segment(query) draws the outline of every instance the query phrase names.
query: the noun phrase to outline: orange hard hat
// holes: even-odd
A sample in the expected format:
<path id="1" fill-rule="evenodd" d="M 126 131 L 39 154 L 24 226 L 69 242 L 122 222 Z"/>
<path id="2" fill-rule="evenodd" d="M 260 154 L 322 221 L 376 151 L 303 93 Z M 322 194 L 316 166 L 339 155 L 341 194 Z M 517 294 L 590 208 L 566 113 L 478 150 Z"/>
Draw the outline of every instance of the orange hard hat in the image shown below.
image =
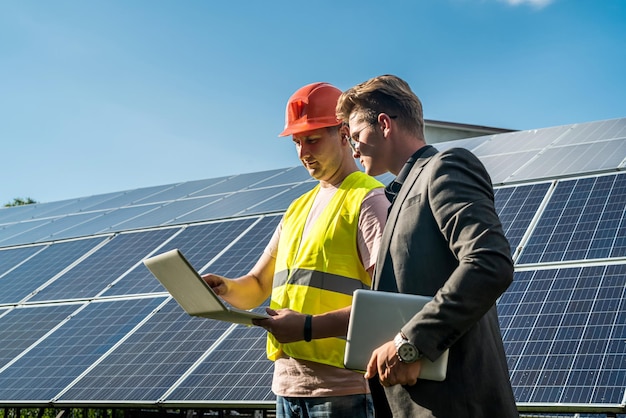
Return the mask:
<path id="1" fill-rule="evenodd" d="M 342 122 L 336 118 L 335 111 L 338 99 L 342 92 L 337 88 L 328 83 L 322 82 L 308 84 L 296 91 L 290 98 L 287 104 L 285 118 L 285 129 L 278 135 L 281 137 L 326 127 L 339 125 Z"/>

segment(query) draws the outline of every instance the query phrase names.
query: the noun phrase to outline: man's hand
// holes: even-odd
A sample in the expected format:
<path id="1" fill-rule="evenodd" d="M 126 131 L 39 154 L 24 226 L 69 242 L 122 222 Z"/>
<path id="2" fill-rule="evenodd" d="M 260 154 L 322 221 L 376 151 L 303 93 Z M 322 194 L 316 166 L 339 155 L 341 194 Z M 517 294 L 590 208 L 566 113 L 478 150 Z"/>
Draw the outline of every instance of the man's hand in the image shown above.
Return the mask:
<path id="1" fill-rule="evenodd" d="M 224 277 L 208 273 L 210 274 L 203 275 L 202 278 L 212 289 L 216 295 L 220 296 L 224 296 L 228 291 L 227 282 Z"/>
<path id="2" fill-rule="evenodd" d="M 367 366 L 365 375 L 364 377 L 368 379 L 378 375 L 380 381 L 383 386 L 391 386 L 399 384 L 406 385 L 416 385 L 421 369 L 421 360 L 411 363 L 404 363 L 400 361 L 396 353 L 396 347 L 393 341 L 390 341 L 374 350 Z"/>
<path id="3" fill-rule="evenodd" d="M 304 340 L 304 324 L 306 315 L 300 313 L 289 309 L 274 310 L 266 307 L 266 311 L 271 318 L 265 319 L 253 319 L 253 324 L 262 327 L 274 335 L 275 338 L 281 343 L 289 343 Z"/>

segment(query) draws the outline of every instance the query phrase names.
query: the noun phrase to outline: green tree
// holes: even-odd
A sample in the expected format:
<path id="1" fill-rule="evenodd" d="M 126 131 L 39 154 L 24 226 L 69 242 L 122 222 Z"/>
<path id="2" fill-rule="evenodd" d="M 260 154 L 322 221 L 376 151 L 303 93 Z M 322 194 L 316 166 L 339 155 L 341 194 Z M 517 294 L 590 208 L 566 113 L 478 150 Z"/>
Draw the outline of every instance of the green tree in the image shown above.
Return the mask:
<path id="1" fill-rule="evenodd" d="M 19 206 L 37 203 L 39 203 L 29 197 L 25 198 L 21 198 L 17 197 L 19 198 L 14 198 L 13 201 L 5 204 L 4 207 L 8 207 Z"/>

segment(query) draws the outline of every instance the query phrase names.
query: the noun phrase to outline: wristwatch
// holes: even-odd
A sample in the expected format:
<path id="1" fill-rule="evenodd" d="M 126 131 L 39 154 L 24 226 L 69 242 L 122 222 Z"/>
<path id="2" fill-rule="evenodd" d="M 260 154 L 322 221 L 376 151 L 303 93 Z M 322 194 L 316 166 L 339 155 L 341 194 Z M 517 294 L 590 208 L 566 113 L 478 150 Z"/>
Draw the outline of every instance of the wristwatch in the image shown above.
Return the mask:
<path id="1" fill-rule="evenodd" d="M 416 346 L 409 341 L 400 331 L 395 337 L 394 341 L 396 348 L 396 353 L 400 361 L 406 363 L 412 363 L 420 359 L 423 355 Z"/>

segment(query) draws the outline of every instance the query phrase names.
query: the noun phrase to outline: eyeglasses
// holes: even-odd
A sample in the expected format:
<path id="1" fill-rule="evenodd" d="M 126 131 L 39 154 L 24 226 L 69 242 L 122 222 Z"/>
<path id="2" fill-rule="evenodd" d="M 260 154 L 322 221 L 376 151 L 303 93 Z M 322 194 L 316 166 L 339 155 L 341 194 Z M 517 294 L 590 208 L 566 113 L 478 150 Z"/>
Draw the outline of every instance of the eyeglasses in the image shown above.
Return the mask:
<path id="1" fill-rule="evenodd" d="M 359 131 L 355 133 L 351 136 L 346 136 L 347 139 L 350 146 L 354 153 L 358 153 L 360 151 L 357 149 L 359 146 L 360 142 L 358 139 L 359 137 L 361 132 L 369 127 L 374 126 L 378 123 L 374 123 L 368 122 L 366 126 Z M 395 116 L 388 116 L 392 119 L 396 119 L 398 115 L 393 115 Z M 355 136 L 357 139 L 354 139 Z"/>
<path id="2" fill-rule="evenodd" d="M 369 127 L 374 126 L 376 125 L 373 123 L 368 123 L 366 126 L 359 131 L 355 133 L 351 136 L 347 136 L 347 139 L 350 146 L 354 153 L 358 153 L 359 152 L 358 148 L 360 143 L 358 139 L 361 133 L 363 131 Z M 354 139 L 355 136 L 357 139 Z"/>
<path id="3" fill-rule="evenodd" d="M 346 138 L 353 152 L 355 153 L 359 152 L 357 150 L 358 142 L 353 140 L 354 139 L 350 136 L 346 136 Z"/>

